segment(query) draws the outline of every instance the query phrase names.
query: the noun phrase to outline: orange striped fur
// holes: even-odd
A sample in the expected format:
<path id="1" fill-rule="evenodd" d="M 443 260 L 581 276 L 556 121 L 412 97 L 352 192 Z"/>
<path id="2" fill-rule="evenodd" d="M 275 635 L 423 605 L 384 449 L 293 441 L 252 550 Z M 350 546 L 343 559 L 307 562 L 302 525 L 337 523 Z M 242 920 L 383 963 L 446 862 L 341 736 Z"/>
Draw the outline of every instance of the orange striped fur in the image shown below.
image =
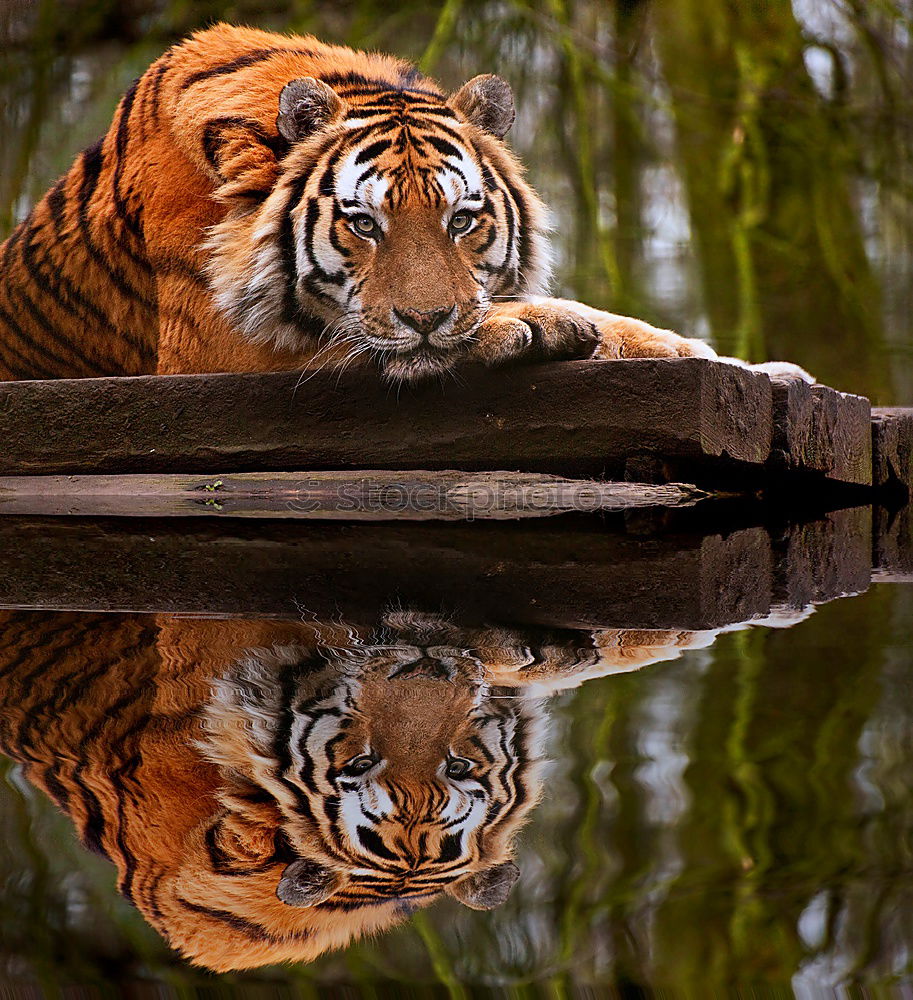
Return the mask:
<path id="1" fill-rule="evenodd" d="M 0 249 L 0 377 L 8 379 L 216 371 L 264 371 L 338 364 L 374 364 L 387 379 L 425 378 L 466 360 L 494 363 L 525 359 L 709 354 L 706 347 L 638 322 L 541 295 L 549 269 L 544 210 L 502 137 L 514 117 L 510 90 L 498 77 L 480 76 L 449 97 L 409 65 L 395 58 L 323 44 L 311 37 L 288 36 L 220 24 L 168 50 L 134 84 L 120 102 L 107 135 L 84 151 Z"/>
<path id="2" fill-rule="evenodd" d="M 543 780 L 544 698 L 594 677 L 669 658 L 706 639 L 692 633 L 521 634 L 501 629 L 457 630 L 438 617 L 406 612 L 392 613 L 382 634 L 370 635 L 340 626 L 262 621 L 202 621 L 123 615 L 4 612 L 0 624 L 0 746 L 72 819 L 83 843 L 116 864 L 119 889 L 176 950 L 190 960 L 221 971 L 283 961 L 303 961 L 401 921 L 447 892 L 471 907 L 488 908 L 502 901 L 516 875 L 511 860 L 515 836 L 539 798 Z M 304 861 L 324 881 L 289 885 L 288 871 Z M 348 772 L 368 752 L 378 759 L 361 776 Z"/>

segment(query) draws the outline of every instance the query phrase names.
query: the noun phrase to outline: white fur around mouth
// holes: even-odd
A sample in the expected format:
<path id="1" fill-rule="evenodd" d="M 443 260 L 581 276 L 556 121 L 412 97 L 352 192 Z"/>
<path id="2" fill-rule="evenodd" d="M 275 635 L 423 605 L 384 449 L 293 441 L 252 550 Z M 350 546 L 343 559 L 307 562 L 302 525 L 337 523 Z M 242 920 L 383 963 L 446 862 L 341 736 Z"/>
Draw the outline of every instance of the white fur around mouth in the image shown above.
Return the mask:
<path id="1" fill-rule="evenodd" d="M 397 382 L 415 382 L 441 373 L 449 369 L 458 358 L 459 352 L 454 350 L 444 351 L 424 346 L 407 352 L 397 352 L 381 363 L 382 374 L 388 379 Z"/>

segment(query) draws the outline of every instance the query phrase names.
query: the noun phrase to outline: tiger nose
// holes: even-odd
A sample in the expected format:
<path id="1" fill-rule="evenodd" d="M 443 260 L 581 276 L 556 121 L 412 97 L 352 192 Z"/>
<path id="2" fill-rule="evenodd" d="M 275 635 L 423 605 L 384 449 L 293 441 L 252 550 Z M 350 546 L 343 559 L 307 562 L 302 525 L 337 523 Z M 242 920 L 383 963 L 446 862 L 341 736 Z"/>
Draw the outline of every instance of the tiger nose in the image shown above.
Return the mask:
<path id="1" fill-rule="evenodd" d="M 426 336 L 441 326 L 454 313 L 454 306 L 437 310 L 421 311 L 411 309 L 401 310 L 394 308 L 393 312 L 402 322 L 420 334 Z"/>

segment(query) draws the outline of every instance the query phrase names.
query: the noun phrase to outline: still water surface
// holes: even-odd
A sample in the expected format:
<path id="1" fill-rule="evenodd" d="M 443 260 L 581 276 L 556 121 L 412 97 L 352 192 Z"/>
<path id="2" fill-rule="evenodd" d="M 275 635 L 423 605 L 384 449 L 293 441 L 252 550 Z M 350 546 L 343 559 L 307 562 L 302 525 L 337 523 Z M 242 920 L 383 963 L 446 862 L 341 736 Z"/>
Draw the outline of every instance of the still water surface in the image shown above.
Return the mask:
<path id="1" fill-rule="evenodd" d="M 198 528 L 185 540 L 200 576 L 172 577 L 174 523 L 16 525 L 26 553 L 42 539 L 49 561 L 28 580 L 9 557 L 0 568 L 6 600 L 18 603 L 43 574 L 49 606 L 97 606 L 107 596 L 128 612 L 6 611 L 0 660 L 0 737 L 6 757 L 0 804 L 0 915 L 6 985 L 158 987 L 168 993 L 209 983 L 282 985 L 306 992 L 344 984 L 355 996 L 404 989 L 465 995 L 496 986 L 534 995 L 668 988 L 697 996 L 772 985 L 809 997 L 838 984 L 867 984 L 880 996 L 912 976 L 913 746 L 913 587 L 896 581 L 868 584 L 876 551 L 876 581 L 898 580 L 906 554 L 896 535 L 856 546 L 871 513 L 862 508 L 807 525 L 668 537 L 637 522 L 540 526 L 429 526 L 415 536 L 414 560 L 388 555 L 389 576 L 362 577 L 361 546 L 394 550 L 407 532 L 395 526 L 269 529 Z M 466 593 L 463 603 L 435 574 L 428 553 Z M 209 559 L 234 547 L 247 555 L 221 568 Z M 316 555 L 319 538 L 336 551 L 335 570 Z M 308 606 L 327 608 L 335 599 L 339 612 L 319 618 Z M 326 588 L 309 602 L 301 580 Z"/>

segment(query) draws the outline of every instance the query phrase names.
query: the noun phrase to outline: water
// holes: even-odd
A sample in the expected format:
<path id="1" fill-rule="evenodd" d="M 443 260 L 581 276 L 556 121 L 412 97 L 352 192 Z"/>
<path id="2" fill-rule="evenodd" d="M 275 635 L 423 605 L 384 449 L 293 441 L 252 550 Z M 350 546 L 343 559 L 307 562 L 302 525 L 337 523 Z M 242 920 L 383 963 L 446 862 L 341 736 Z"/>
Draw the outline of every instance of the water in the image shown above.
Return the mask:
<path id="1" fill-rule="evenodd" d="M 8 520 L 0 572 L 5 603 L 25 607 L 39 584 L 45 609 L 5 611 L 0 666 L 0 740 L 8 757 L 0 802 L 0 908 L 6 985 L 52 990 L 94 985 L 124 989 L 266 984 L 304 990 L 344 985 L 356 993 L 445 988 L 457 996 L 497 987 L 532 994 L 671 988 L 695 995 L 776 986 L 804 994 L 853 983 L 886 990 L 911 975 L 911 680 L 913 589 L 906 583 L 913 558 L 908 513 L 890 518 L 864 507 L 803 523 L 731 524 L 721 533 L 643 515 L 520 525 L 193 525 L 123 519 L 104 522 Z M 300 855 L 323 858 L 341 831 L 363 826 L 355 857 L 333 869 L 356 873 L 330 897 L 394 896 L 400 903 L 371 906 L 377 935 L 291 966 L 269 964 L 289 953 L 225 922 L 226 910 L 255 924 L 327 918 L 275 900 L 280 873 Z M 445 892 L 431 906 L 422 894 L 447 883 L 429 858 L 466 851 L 480 864 L 515 856 L 520 875 L 506 902 L 489 912 L 474 911 Z M 208 967 L 255 966 L 216 979 L 166 947 L 162 932 Z M 214 875 L 202 834 L 214 828 L 222 868 Z M 380 848 L 354 801 L 379 814 Z M 367 755 L 367 778 L 338 772 Z M 400 864 L 375 855 L 392 843 Z M 320 936 L 292 948 L 323 949 Z"/>
<path id="2" fill-rule="evenodd" d="M 716 504 L 678 512 L 564 518 L 516 524 L 263 524 L 7 518 L 0 521 L 0 843 L 0 987 L 22 997 L 99 990 L 182 997 L 212 987 L 289 994 L 509 996 L 784 993 L 810 998 L 835 989 L 888 997 L 912 983 L 913 545 L 909 512 L 859 507 L 809 519 L 747 505 Z M 129 4 L 71 1 L 0 8 L 0 234 L 2 238 L 82 149 L 105 130 L 120 92 L 175 38 L 217 16 L 395 52 L 422 61 L 448 86 L 493 69 L 511 81 L 520 113 L 510 138 L 554 213 L 558 291 L 709 339 L 724 353 L 797 360 L 825 382 L 886 404 L 911 402 L 910 30 L 906 5 L 785 4 L 524 2 L 287 4 L 135 0 Z M 281 873 L 300 855 L 325 858 L 331 834 L 303 830 L 276 754 L 291 755 L 297 776 L 324 755 L 338 717 L 326 714 L 347 692 L 357 738 L 338 763 L 369 757 L 368 776 L 394 772 L 410 791 L 381 832 L 400 854 L 474 852 L 499 865 L 512 850 L 520 875 L 503 905 L 477 912 L 447 893 L 425 908 L 413 877 L 386 876 L 381 896 L 401 898 L 402 922 L 387 928 L 395 903 L 372 907 L 378 932 L 335 951 L 307 941 L 313 961 L 276 965 L 271 946 L 223 918 L 244 909 L 248 923 L 304 919 L 316 912 L 277 901 Z M 498 789 L 482 748 L 499 763 L 509 823 L 498 839 L 455 791 Z M 469 808 L 458 843 L 441 841 L 442 790 Z M 296 713 L 323 718 L 325 740 L 281 739 Z M 324 816 L 343 791 L 323 780 L 308 806 Z M 368 890 L 363 876 L 347 871 L 328 901 Z M 210 873 L 214 860 L 230 854 L 247 875 Z M 505 868 L 489 887 L 491 902 L 512 879 Z M 164 937 L 197 957 L 191 965 Z"/>

